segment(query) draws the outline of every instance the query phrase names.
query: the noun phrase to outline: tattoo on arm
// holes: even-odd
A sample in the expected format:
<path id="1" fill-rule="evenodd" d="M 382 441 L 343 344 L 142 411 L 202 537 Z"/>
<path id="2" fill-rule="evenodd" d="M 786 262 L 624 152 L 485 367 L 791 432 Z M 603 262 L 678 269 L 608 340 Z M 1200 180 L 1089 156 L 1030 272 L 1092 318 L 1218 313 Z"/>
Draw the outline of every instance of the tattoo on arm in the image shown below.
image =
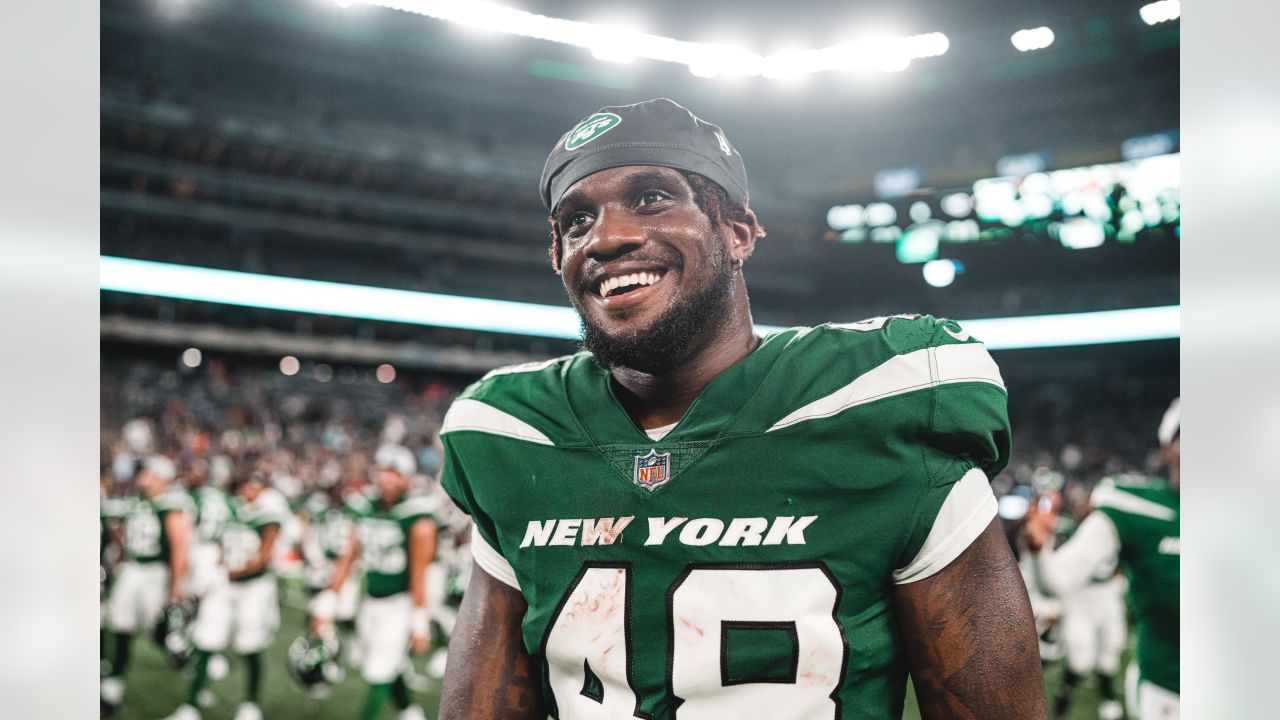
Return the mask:
<path id="1" fill-rule="evenodd" d="M 524 648 L 521 625 L 527 606 L 522 595 L 516 590 L 495 579 L 479 567 L 474 567 L 449 646 L 449 656 L 440 708 L 440 720 L 484 719 L 489 720 L 545 720 L 547 714 L 542 701 L 540 672 Z"/>
<path id="2" fill-rule="evenodd" d="M 995 520 L 959 557 L 939 573 L 923 580 L 895 587 L 895 603 L 922 717 L 928 720 L 1044 720 L 1047 716 L 1037 636 L 1026 588 L 1009 545 Z"/>

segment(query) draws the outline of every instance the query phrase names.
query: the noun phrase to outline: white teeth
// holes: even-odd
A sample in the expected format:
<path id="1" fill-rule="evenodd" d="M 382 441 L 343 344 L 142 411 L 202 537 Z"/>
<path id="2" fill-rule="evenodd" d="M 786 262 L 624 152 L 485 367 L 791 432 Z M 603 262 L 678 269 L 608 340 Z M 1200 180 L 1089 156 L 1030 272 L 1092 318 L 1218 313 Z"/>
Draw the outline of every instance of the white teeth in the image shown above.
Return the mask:
<path id="1" fill-rule="evenodd" d="M 600 283 L 598 293 L 603 297 L 608 297 L 611 292 L 620 287 L 635 285 L 645 286 L 655 284 L 661 277 L 657 272 L 641 272 L 607 278 Z"/>

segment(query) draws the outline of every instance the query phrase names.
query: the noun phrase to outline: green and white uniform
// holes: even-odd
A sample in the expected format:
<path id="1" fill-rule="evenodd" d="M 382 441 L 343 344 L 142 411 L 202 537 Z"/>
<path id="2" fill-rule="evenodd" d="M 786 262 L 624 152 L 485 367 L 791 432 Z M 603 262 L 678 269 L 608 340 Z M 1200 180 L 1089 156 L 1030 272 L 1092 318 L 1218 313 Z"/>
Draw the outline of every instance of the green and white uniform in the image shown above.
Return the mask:
<path id="1" fill-rule="evenodd" d="M 269 565 L 251 576 L 230 580 L 227 573 L 247 565 L 260 550 L 262 533 L 271 525 L 283 527 L 291 515 L 286 498 L 274 488 L 264 488 L 254 502 L 247 503 L 237 499 L 231 504 L 232 512 L 221 534 L 223 570 L 204 596 L 192 629 L 193 641 L 199 649 L 209 651 L 223 651 L 230 642 L 234 651 L 242 655 L 260 652 L 270 646 L 279 623 L 279 613 L 276 578 Z"/>
<path id="2" fill-rule="evenodd" d="M 309 519 L 303 545 L 303 552 L 307 565 L 306 575 L 309 588 L 315 593 L 327 587 L 333 576 L 337 560 L 346 549 L 355 529 L 353 517 L 344 504 L 334 504 L 327 493 L 317 492 L 308 498 L 305 506 Z M 361 571 L 357 560 L 344 584 L 338 592 L 334 618 L 340 621 L 353 620 L 359 603 Z"/>
<path id="3" fill-rule="evenodd" d="M 137 496 L 114 502 L 107 510 L 123 522 L 124 540 L 124 557 L 110 593 L 107 611 L 109 627 L 118 632 L 130 633 L 153 627 L 168 597 L 171 544 L 164 525 L 164 517 L 171 512 L 193 513 L 190 497 L 180 489 L 170 488 L 153 499 Z"/>
<path id="4" fill-rule="evenodd" d="M 376 499 L 354 494 L 348 498 L 347 510 L 356 519 L 360 550 L 359 561 L 364 570 L 366 596 L 362 600 L 357 617 L 357 637 L 362 646 L 361 671 L 365 681 L 374 684 L 389 683 L 402 673 L 408 662 L 408 647 L 412 631 L 411 622 L 412 604 L 409 592 L 409 543 L 411 527 L 421 519 L 433 521 L 434 501 L 424 496 L 408 495 L 390 507 L 384 507 Z"/>
<path id="5" fill-rule="evenodd" d="M 222 489 L 206 484 L 189 491 L 195 511 L 194 533 L 190 555 L 190 580 L 188 588 L 191 595 L 201 597 L 216 583 L 219 575 L 224 572 L 221 562 L 221 542 L 224 531 L 233 514 L 232 499 Z"/>
<path id="6" fill-rule="evenodd" d="M 1087 583 L 1098 564 L 1117 560 L 1128 581 L 1128 600 L 1135 619 L 1138 640 L 1137 659 L 1143 681 L 1138 694 L 1143 717 L 1176 717 L 1179 685 L 1180 496 L 1166 481 L 1140 482 L 1124 478 L 1104 480 L 1096 489 L 1091 500 L 1095 510 L 1081 524 L 1074 536 L 1059 549 L 1044 548 L 1037 556 L 1038 572 L 1045 587 L 1062 595 Z"/>
<path id="7" fill-rule="evenodd" d="M 526 648 L 543 669 L 544 698 L 556 718 L 619 718 L 693 718 L 899 718 L 903 705 L 908 665 L 891 603 L 892 585 L 928 578 L 949 564 L 989 525 L 997 509 L 988 479 L 1007 463 L 1010 439 L 1003 382 L 985 347 L 953 323 L 926 316 L 881 318 L 860 323 L 791 329 L 767 336 L 757 350 L 712 380 L 674 427 L 657 440 L 636 425 L 615 397 L 610 374 L 586 354 L 494 371 L 464 392 L 443 421 L 444 488 L 474 520 L 472 551 L 480 568 L 523 593 L 529 607 L 522 626 Z"/>

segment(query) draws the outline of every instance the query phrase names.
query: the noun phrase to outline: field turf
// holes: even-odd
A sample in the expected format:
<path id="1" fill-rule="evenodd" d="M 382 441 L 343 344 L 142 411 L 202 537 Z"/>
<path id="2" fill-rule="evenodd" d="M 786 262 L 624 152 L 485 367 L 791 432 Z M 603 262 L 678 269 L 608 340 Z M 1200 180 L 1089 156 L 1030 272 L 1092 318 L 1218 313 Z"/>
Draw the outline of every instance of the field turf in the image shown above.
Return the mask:
<path id="1" fill-rule="evenodd" d="M 267 656 L 262 705 L 265 720 L 355 720 L 364 696 L 364 687 L 357 670 L 347 668 L 347 675 L 324 700 L 313 698 L 301 689 L 288 674 L 285 658 L 289 643 L 301 633 L 304 619 L 302 610 L 287 604 L 281 608 L 281 628 Z M 189 673 L 171 668 L 150 637 L 141 634 L 134 639 L 133 656 L 127 673 L 124 704 L 114 717 L 120 720 L 157 720 L 171 713 L 185 698 L 190 677 Z M 202 710 L 203 720 L 231 720 L 244 694 L 245 682 L 243 669 L 235 656 L 229 654 L 230 673 L 224 680 L 209 682 L 207 686 L 217 703 Z M 412 691 L 413 699 L 421 704 L 430 720 L 436 719 L 441 682 L 422 673 L 424 660 L 416 659 L 415 666 L 423 687 Z M 1072 706 L 1063 720 L 1097 720 L 1098 693 L 1091 684 L 1078 689 Z M 904 720 L 920 720 L 913 692 L 908 688 Z M 1059 663 L 1046 671 L 1046 685 L 1051 688 L 1060 682 L 1062 671 Z M 388 702 L 382 717 L 393 720 L 397 714 Z"/>

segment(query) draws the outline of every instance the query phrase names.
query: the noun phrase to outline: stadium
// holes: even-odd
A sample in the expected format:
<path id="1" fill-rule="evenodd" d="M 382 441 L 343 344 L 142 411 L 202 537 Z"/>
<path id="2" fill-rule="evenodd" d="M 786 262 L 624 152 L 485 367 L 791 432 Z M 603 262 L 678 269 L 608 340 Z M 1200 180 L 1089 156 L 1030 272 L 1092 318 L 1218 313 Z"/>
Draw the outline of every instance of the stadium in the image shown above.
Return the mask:
<path id="1" fill-rule="evenodd" d="M 989 478 L 1001 529 L 1027 581 L 1049 718 L 1146 719 L 1135 696 L 1141 605 L 1125 568 L 1096 572 L 1083 604 L 1042 587 L 1027 530 L 1030 515 L 1052 512 L 1061 548 L 1115 483 L 1151 484 L 1168 475 L 1168 410 L 1179 394 L 1180 294 L 1179 2 L 1065 3 L 737 3 L 437 2 L 433 0 L 120 0 L 101 6 L 101 426 L 103 715 L 122 719 L 438 717 L 449 646 L 473 565 L 473 521 L 443 478 L 453 453 L 442 440 L 451 406 L 488 372 L 582 352 L 583 321 L 549 260 L 548 210 L 539 194 L 548 150 L 594 111 L 666 97 L 723 130 L 750 175 L 750 207 L 765 229 L 744 269 L 756 335 L 903 315 L 948 318 L 947 334 L 980 340 L 1000 369 L 1012 449 Z M 357 608 L 316 603 L 342 567 L 341 591 L 378 599 L 375 560 L 341 561 L 359 514 L 330 547 L 324 518 L 348 496 L 373 494 L 387 472 L 399 476 L 433 528 L 430 566 L 407 574 L 422 586 L 429 640 L 371 712 L 367 678 Z M 188 515 L 191 579 L 204 541 L 202 487 L 216 489 L 254 534 L 237 578 L 224 545 L 209 563 L 268 598 L 265 620 L 231 619 L 233 639 L 202 644 L 200 614 L 217 605 L 187 588 L 135 610 L 122 598 L 140 567 L 173 557 L 168 518 Z M 322 677 L 299 676 L 299 638 L 331 652 Z M 150 501 L 154 551 L 138 554 L 132 521 Z M 585 665 L 574 680 L 592 703 L 614 687 Z M 902 718 L 925 717 L 908 687 Z M 1069 628 L 1097 618 L 1088 639 L 1076 643 Z M 166 627 L 174 605 L 193 615 Z"/>

